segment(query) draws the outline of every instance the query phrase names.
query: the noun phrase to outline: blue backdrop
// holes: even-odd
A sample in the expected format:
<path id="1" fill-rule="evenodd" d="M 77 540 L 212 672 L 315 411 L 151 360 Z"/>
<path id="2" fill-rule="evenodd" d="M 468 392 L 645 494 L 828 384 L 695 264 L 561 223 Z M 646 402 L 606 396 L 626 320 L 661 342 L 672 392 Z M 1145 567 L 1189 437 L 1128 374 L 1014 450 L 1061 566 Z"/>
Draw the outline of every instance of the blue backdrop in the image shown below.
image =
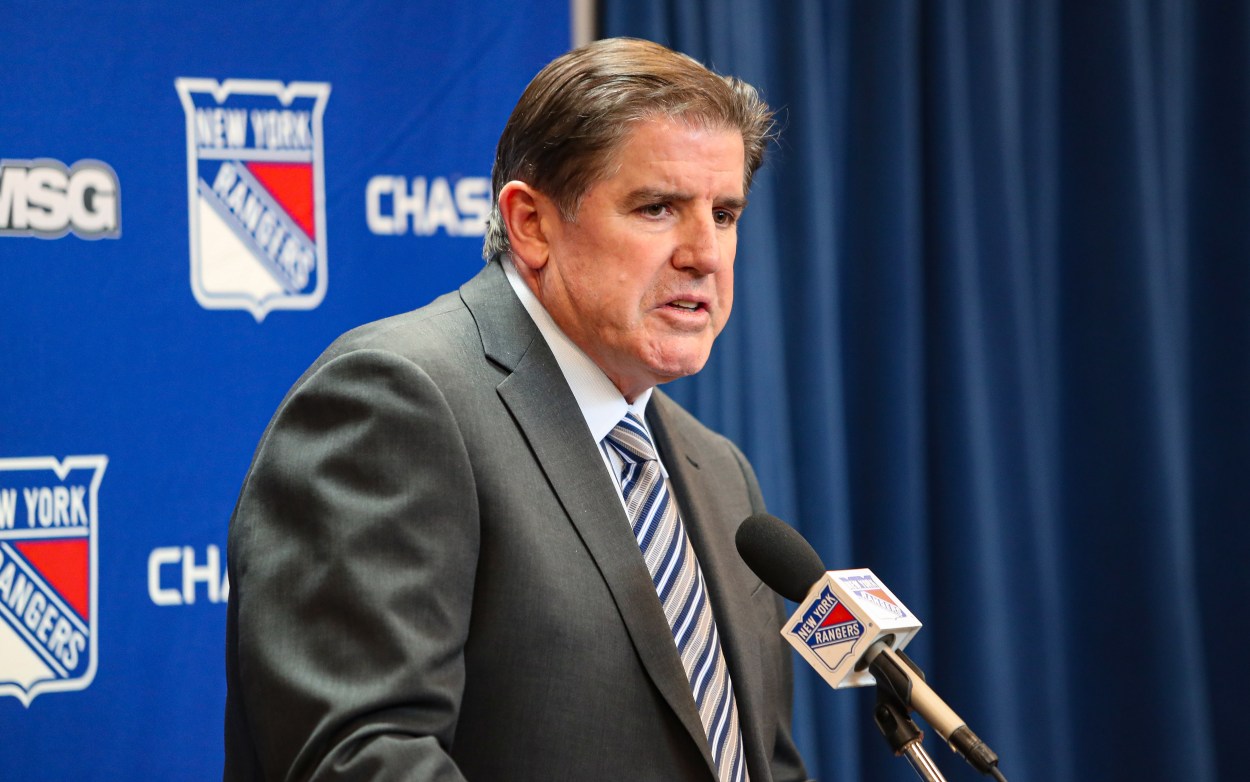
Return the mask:
<path id="1" fill-rule="evenodd" d="M 289 385 L 333 337 L 353 325 L 412 308 L 457 285 L 477 270 L 495 141 L 522 88 L 542 65 L 569 47 L 569 12 L 566 0 L 483 0 L 469 5 L 395 2 L 41 3 L 8 10 L 0 35 L 0 348 L 5 368 L 0 394 L 0 780 L 220 779 L 222 750 L 225 530 L 258 435 Z"/>
<path id="2" fill-rule="evenodd" d="M 764 0 L 634 0 L 606 3 L 605 33 L 652 37 L 756 83 L 783 112 L 783 142 L 755 188 L 740 231 L 737 308 L 707 370 L 670 388 L 702 418 L 742 444 L 760 473 L 771 508 L 801 529 L 831 567 L 870 566 L 927 622 L 912 649 L 934 685 L 999 753 L 1011 781 L 1243 779 L 1238 753 L 1247 687 L 1234 665 L 1248 639 L 1241 597 L 1247 586 L 1250 441 L 1250 62 L 1250 5 L 1174 0 L 971 2 L 958 0 L 771 3 Z M 871 693 L 832 692 L 812 678 L 800 683 L 799 734 L 811 770 L 825 780 L 914 780 L 905 762 L 891 758 L 869 718 Z M 977 776 L 930 737 L 930 750 L 951 780 Z"/>

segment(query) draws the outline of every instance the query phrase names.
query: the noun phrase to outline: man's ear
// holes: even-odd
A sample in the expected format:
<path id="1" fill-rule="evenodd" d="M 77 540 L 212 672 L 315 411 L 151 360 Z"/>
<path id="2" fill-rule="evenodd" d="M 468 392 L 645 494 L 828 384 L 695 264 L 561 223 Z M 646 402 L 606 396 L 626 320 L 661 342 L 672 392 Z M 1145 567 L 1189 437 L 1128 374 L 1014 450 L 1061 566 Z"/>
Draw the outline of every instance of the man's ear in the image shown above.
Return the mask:
<path id="1" fill-rule="evenodd" d="M 546 265 L 549 255 L 549 239 L 548 232 L 554 205 L 543 194 L 524 182 L 513 180 L 504 185 L 498 197 L 499 210 L 508 232 L 513 259 L 533 271 L 537 271 Z"/>

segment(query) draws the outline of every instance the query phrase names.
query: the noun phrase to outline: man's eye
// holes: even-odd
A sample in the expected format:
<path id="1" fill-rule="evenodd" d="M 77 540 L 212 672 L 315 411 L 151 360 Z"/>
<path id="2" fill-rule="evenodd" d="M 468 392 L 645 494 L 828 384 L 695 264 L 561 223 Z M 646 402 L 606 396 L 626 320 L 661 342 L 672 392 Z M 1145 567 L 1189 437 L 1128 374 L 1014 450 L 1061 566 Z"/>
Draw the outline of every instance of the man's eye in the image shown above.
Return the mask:
<path id="1" fill-rule="evenodd" d="M 723 226 L 728 226 L 733 225 L 736 221 L 737 217 L 735 213 L 729 210 L 714 210 L 714 219 L 717 224 Z"/>
<path id="2" fill-rule="evenodd" d="M 641 208 L 640 212 L 649 217 L 662 217 L 667 213 L 668 209 L 667 204 L 659 203 L 647 205 Z"/>

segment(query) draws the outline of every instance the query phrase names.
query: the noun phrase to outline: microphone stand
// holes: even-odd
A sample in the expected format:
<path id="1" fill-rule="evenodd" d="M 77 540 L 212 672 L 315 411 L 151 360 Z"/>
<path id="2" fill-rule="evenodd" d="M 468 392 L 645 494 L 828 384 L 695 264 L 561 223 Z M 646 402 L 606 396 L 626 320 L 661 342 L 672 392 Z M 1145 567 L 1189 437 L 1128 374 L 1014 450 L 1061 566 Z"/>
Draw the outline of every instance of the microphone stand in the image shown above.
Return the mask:
<path id="1" fill-rule="evenodd" d="M 922 745 L 923 734 L 911 718 L 909 711 L 891 688 L 878 683 L 876 688 L 877 700 L 873 714 L 875 722 L 895 755 L 904 755 L 922 780 L 926 782 L 947 782 Z"/>

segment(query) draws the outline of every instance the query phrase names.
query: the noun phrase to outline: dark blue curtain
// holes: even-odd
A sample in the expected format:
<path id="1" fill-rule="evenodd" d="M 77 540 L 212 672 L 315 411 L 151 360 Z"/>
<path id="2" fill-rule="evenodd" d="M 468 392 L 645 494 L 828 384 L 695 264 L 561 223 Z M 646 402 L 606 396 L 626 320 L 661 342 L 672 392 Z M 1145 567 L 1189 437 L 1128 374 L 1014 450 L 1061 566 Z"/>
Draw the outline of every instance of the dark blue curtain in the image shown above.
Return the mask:
<path id="1" fill-rule="evenodd" d="M 1250 581 L 1250 121 L 1250 14 L 1244 2 L 954 2 L 706 0 L 606 0 L 601 32 L 655 39 L 759 85 L 782 117 L 783 137 L 752 193 L 738 252 L 736 312 L 704 373 L 669 386 L 674 396 L 743 446 L 758 470 L 771 508 L 810 539 L 830 567 L 871 566 L 927 623 L 911 650 L 937 689 L 1001 755 L 1011 782 L 1083 780 L 1229 780 L 1246 778 L 1237 753 L 1248 690 L 1241 669 L 1250 618 L 1240 599 Z M 870 720 L 870 692 L 834 692 L 806 672 L 799 680 L 795 727 L 811 771 L 821 780 L 915 780 L 906 762 L 893 758 Z M 931 735 L 925 743 L 951 780 L 977 776 Z"/>

